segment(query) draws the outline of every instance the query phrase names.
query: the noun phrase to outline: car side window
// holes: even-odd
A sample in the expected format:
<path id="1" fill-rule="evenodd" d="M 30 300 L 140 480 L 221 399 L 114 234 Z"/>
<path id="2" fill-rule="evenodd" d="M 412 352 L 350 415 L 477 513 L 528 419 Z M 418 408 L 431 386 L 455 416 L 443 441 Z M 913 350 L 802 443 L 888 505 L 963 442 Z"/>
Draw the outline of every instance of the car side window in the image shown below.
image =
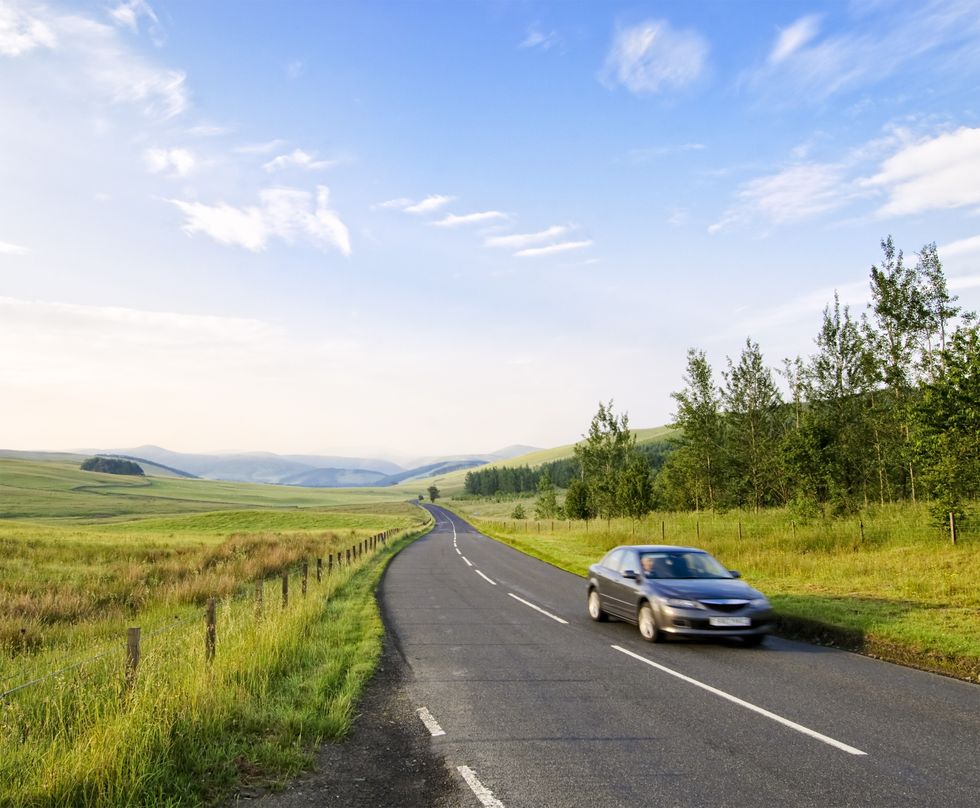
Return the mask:
<path id="1" fill-rule="evenodd" d="M 601 562 L 602 566 L 614 571 L 619 571 L 619 565 L 625 553 L 625 551 L 620 548 L 609 553 Z"/>
<path id="2" fill-rule="evenodd" d="M 639 570 L 638 558 L 636 551 L 623 551 L 619 559 L 618 571 L 623 572 L 630 570 L 635 572 Z"/>

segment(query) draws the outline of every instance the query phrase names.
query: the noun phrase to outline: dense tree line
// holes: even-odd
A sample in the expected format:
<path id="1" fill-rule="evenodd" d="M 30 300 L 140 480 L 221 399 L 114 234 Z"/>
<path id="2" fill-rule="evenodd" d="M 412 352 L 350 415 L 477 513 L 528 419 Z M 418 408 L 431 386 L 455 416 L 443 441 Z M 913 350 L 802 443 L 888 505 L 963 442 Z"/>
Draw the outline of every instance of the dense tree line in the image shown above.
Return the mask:
<path id="1" fill-rule="evenodd" d="M 81 464 L 81 470 L 123 475 L 144 476 L 144 470 L 136 463 L 125 459 L 99 456 L 85 459 Z"/>
<path id="2" fill-rule="evenodd" d="M 779 374 L 766 364 L 758 344 L 748 339 L 737 360 L 729 359 L 719 378 L 701 350 L 689 350 L 683 389 L 673 394 L 677 406 L 674 421 L 680 432 L 677 450 L 671 454 L 656 481 L 656 497 L 667 507 L 696 509 L 788 505 L 808 513 L 826 505 L 836 512 L 852 512 L 869 504 L 930 497 L 938 512 L 957 511 L 980 490 L 980 354 L 974 315 L 962 313 L 949 291 L 935 244 L 923 246 L 914 265 L 908 264 L 889 238 L 882 242 L 883 257 L 870 274 L 871 303 L 859 317 L 836 298 L 825 308 L 812 355 L 784 360 Z M 780 374 L 788 391 L 785 397 L 775 381 Z"/>

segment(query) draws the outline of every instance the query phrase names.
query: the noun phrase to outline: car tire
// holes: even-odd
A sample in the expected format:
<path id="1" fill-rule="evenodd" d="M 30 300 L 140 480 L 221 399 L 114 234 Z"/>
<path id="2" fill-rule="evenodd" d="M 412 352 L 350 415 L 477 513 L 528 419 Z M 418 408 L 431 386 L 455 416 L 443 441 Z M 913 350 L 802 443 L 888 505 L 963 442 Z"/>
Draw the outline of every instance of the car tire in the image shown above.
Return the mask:
<path id="1" fill-rule="evenodd" d="M 742 639 L 743 644 L 747 647 L 753 648 L 762 646 L 764 644 L 767 635 L 763 634 L 744 636 Z"/>
<path id="2" fill-rule="evenodd" d="M 593 588 L 589 590 L 588 599 L 588 609 L 591 619 L 596 622 L 606 622 L 609 616 L 602 608 L 597 589 Z"/>
<path id="3" fill-rule="evenodd" d="M 660 642 L 664 637 L 663 632 L 659 629 L 653 609 L 649 603 L 643 603 L 640 607 L 638 614 L 638 626 L 641 637 L 645 640 L 652 643 Z"/>

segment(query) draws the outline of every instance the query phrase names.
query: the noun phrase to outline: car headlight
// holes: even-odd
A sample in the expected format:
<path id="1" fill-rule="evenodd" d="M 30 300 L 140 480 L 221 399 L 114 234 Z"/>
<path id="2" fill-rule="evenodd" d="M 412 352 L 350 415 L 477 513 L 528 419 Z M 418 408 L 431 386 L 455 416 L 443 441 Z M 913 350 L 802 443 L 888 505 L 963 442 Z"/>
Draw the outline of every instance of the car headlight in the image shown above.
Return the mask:
<path id="1" fill-rule="evenodd" d="M 699 604 L 693 600 L 674 598 L 666 598 L 666 604 L 671 607 L 678 608 L 685 608 L 694 609 L 699 608 Z"/>
<path id="2" fill-rule="evenodd" d="M 758 608 L 767 608 L 771 607 L 770 602 L 765 598 L 759 598 L 757 599 L 752 599 L 750 602 L 750 606 Z"/>

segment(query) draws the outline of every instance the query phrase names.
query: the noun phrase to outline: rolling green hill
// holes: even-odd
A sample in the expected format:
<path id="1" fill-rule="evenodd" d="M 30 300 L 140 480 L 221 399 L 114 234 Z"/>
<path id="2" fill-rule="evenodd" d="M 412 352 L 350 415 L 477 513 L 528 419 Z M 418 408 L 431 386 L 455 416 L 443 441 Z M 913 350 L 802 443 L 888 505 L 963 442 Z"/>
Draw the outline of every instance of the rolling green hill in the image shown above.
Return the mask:
<path id="1" fill-rule="evenodd" d="M 452 495 L 462 491 L 468 468 L 445 474 L 438 474 L 427 478 L 417 479 L 398 485 L 396 489 L 403 491 L 406 496 L 421 493 L 430 485 L 436 485 L 444 496 Z M 542 464 L 569 457 L 574 454 L 574 443 L 547 449 L 542 449 L 486 465 L 480 468 L 529 466 L 533 468 Z M 668 426 L 633 430 L 639 444 L 654 442 L 672 436 L 677 430 Z"/>

